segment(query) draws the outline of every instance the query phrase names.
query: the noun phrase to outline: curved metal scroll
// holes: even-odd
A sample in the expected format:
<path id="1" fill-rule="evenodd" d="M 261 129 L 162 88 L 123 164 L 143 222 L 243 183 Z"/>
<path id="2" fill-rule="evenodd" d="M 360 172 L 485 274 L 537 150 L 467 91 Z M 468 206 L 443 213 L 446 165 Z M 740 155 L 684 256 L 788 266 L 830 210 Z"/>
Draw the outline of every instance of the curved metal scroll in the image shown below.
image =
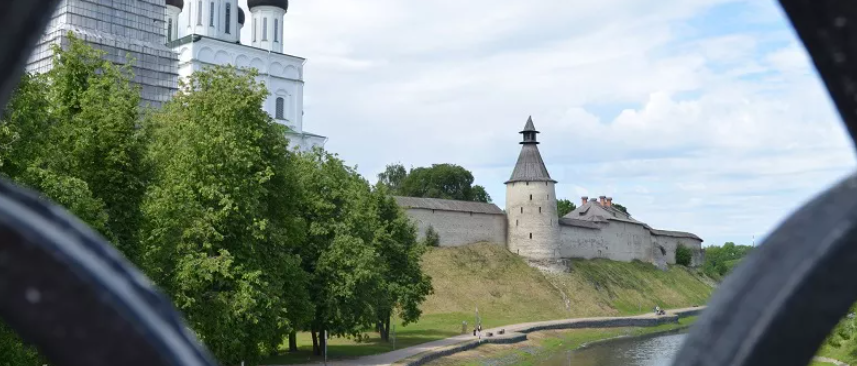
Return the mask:
<path id="1" fill-rule="evenodd" d="M 183 324 L 177 312 L 168 301 L 154 290 L 145 278 L 107 243 L 89 228 L 63 209 L 40 199 L 35 195 L 0 180 L 0 317 L 26 340 L 36 345 L 42 353 L 57 365 L 116 366 L 212 366 L 216 364 Z M 31 49 L 41 34 L 56 5 L 57 0 L 6 0 L 0 15 L 3 32 L 0 36 L 0 106 L 4 106 Z"/>
<path id="2" fill-rule="evenodd" d="M 675 360 L 674 365 L 800 366 L 807 365 L 827 335 L 857 299 L 857 178 L 852 175 L 799 209 L 790 217 L 726 279 L 693 329 Z M 857 17 L 857 2 L 843 0 L 780 0 L 811 56 L 836 105 L 853 140 L 857 137 Z"/>
<path id="3" fill-rule="evenodd" d="M 145 279 L 103 240 L 63 210 L 9 184 L 0 182 L 0 316 L 58 365 L 112 366 L 116 365 L 177 366 L 215 365 L 186 329 L 171 305 L 148 285 Z M 805 366 L 827 334 L 857 297 L 857 281 L 853 281 L 857 263 L 857 178 L 851 176 L 790 216 L 722 285 L 674 361 L 678 365 Z M 781 0 L 828 88 L 853 139 L 857 134 L 857 69 L 857 8 L 851 0 Z M 0 105 L 4 105 L 9 92 L 29 51 L 48 19 L 56 0 L 7 0 L 0 18 L 5 33 L 0 38 Z"/>

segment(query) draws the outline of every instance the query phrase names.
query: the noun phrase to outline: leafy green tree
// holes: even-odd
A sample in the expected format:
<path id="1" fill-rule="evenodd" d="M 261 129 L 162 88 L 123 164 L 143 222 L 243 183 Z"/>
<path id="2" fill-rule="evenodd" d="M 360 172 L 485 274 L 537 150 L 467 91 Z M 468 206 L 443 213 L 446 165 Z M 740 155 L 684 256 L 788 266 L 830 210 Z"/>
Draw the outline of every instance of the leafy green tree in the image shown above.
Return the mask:
<path id="1" fill-rule="evenodd" d="M 300 258 L 294 254 L 303 239 L 303 224 L 299 216 L 295 158 L 288 151 L 284 127 L 274 122 L 260 107 L 268 95 L 266 88 L 256 80 L 256 71 L 240 72 L 232 67 L 217 67 L 194 73 L 162 111 L 153 116 L 148 158 L 155 168 L 152 184 L 143 204 L 145 223 L 143 233 L 144 265 L 150 277 L 167 292 L 185 315 L 190 326 L 219 360 L 228 365 L 242 361 L 255 362 L 264 354 L 274 351 L 289 332 L 310 319 L 313 310 L 307 290 L 310 277 L 302 270 Z"/>
<path id="2" fill-rule="evenodd" d="M 630 216 L 630 214 L 625 206 L 622 205 L 617 203 L 612 203 L 612 207 L 613 207 L 626 214 L 629 216 Z"/>
<path id="3" fill-rule="evenodd" d="M 40 192 L 42 196 L 61 204 L 111 241 L 131 260 L 136 260 L 139 203 L 145 188 L 145 171 L 141 162 L 143 143 L 137 130 L 139 91 L 129 83 L 133 77 L 127 67 L 120 67 L 102 59 L 103 53 L 95 50 L 71 35 L 67 51 L 54 46 L 53 69 L 48 74 L 24 76 L 0 118 L 0 171 L 6 178 Z"/>
<path id="4" fill-rule="evenodd" d="M 332 336 L 359 336 L 363 330 L 375 326 L 378 319 L 377 299 L 384 295 L 383 262 L 373 243 L 377 226 L 376 213 L 371 204 L 369 184 L 351 167 L 346 166 L 337 156 L 318 149 L 301 154 L 299 175 L 304 194 L 300 211 L 308 227 L 306 240 L 299 249 L 303 268 L 311 276 L 310 297 L 314 307 L 313 321 L 303 328 L 311 332 L 314 353 L 319 356 L 324 348 L 324 335 L 326 330 Z"/>
<path id="5" fill-rule="evenodd" d="M 0 366 L 38 366 L 44 364 L 45 360 L 39 356 L 35 349 L 29 346 L 25 346 L 17 335 L 0 320 L 0 356 Z"/>
<path id="6" fill-rule="evenodd" d="M 398 163 L 396 164 L 391 164 L 386 166 L 385 171 L 378 175 L 378 182 L 386 186 L 390 193 L 394 195 L 399 195 L 404 181 L 407 177 L 408 173 L 404 166 Z"/>
<path id="7" fill-rule="evenodd" d="M 389 341 L 390 325 L 393 312 L 397 310 L 405 325 L 418 320 L 421 314 L 420 305 L 432 291 L 431 278 L 423 273 L 420 265 L 426 246 L 416 240 L 416 228 L 387 191 L 386 186 L 378 183 L 372 193 L 372 197 L 378 221 L 374 241 L 377 253 L 381 256 L 382 265 L 380 268 L 382 273 L 383 287 L 381 295 L 377 299 L 378 318 L 376 327 L 384 341 Z"/>
<path id="8" fill-rule="evenodd" d="M 425 232 L 425 236 L 424 241 L 426 246 L 433 247 L 440 247 L 440 239 L 439 235 L 433 227 L 434 226 L 429 226 Z"/>
<path id="9" fill-rule="evenodd" d="M 691 249 L 683 245 L 679 244 L 676 248 L 675 259 L 677 264 L 685 266 L 690 266 L 692 261 L 692 253 Z"/>
<path id="10" fill-rule="evenodd" d="M 483 186 L 479 185 L 474 185 L 472 188 L 472 200 L 474 201 L 487 203 L 491 203 L 492 199 Z"/>
<path id="11" fill-rule="evenodd" d="M 93 49 L 81 40 L 71 37 L 69 48 L 66 52 L 54 45 L 55 58 L 54 66 L 47 76 L 51 81 L 50 98 L 59 122 L 56 131 L 55 146 L 58 151 L 54 156 L 56 169 L 78 178 L 86 182 L 94 197 L 103 201 L 107 215 L 107 225 L 115 245 L 130 259 L 136 262 L 138 255 L 138 232 L 141 218 L 139 209 L 146 187 L 148 173 L 143 161 L 145 146 L 144 137 L 138 128 L 140 96 L 139 87 L 132 83 L 133 77 L 130 64 L 118 66 L 106 60 L 104 51 Z"/>
<path id="12" fill-rule="evenodd" d="M 452 164 L 435 164 L 430 167 L 420 167 L 412 169 L 402 182 L 401 189 L 396 193 L 405 196 L 449 199 L 484 202 L 490 202 L 490 197 L 482 186 L 473 186 L 474 179 L 472 173 L 460 166 Z"/>
<path id="13" fill-rule="evenodd" d="M 563 217 L 572 211 L 576 209 L 576 205 L 568 199 L 558 199 L 557 202 L 557 213 L 560 218 Z"/>
<path id="14" fill-rule="evenodd" d="M 719 278 L 728 274 L 735 265 L 753 250 L 753 246 L 737 245 L 732 242 L 728 242 L 721 246 L 709 246 L 705 248 L 705 259 L 702 268 L 703 272 L 712 277 Z"/>

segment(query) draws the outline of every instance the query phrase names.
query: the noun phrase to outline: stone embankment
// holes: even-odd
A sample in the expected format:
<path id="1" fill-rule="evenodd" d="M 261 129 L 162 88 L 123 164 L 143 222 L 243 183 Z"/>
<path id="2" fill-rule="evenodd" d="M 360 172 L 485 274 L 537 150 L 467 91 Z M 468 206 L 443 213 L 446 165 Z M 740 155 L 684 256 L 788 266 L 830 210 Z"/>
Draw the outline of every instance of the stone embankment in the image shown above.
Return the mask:
<path id="1" fill-rule="evenodd" d="M 631 317 L 591 318 L 568 319 L 520 324 L 487 330 L 483 334 L 494 333 L 493 337 L 484 337 L 480 340 L 474 340 L 466 341 L 424 352 L 395 363 L 398 366 L 417 366 L 422 365 L 442 357 L 474 349 L 483 344 L 509 344 L 527 341 L 527 334 L 538 331 L 589 328 L 647 327 L 676 322 L 681 318 L 698 315 L 705 307 L 698 307 L 694 308 L 680 309 L 668 311 L 666 315 L 658 316 L 651 314 Z M 501 329 L 506 331 L 501 335 L 497 335 Z"/>

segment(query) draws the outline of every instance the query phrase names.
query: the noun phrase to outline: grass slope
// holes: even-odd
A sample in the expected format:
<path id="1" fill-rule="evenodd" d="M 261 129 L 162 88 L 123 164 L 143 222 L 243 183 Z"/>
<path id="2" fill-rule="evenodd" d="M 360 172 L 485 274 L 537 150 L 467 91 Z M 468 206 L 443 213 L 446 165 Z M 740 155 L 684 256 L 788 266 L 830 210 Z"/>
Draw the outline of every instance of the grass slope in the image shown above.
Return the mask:
<path id="1" fill-rule="evenodd" d="M 545 274 L 530 266 L 520 257 L 513 254 L 500 245 L 483 243 L 459 247 L 431 249 L 424 257 L 423 269 L 432 276 L 435 292 L 423 305 L 423 316 L 419 322 L 405 327 L 396 322 L 396 349 L 460 334 L 463 320 L 468 322 L 468 330 L 472 330 L 477 306 L 485 328 L 525 322 L 575 317 L 612 316 L 631 315 L 649 312 L 656 305 L 668 308 L 686 307 L 704 304 L 713 290 L 714 282 L 696 271 L 677 266 L 662 271 L 649 264 L 639 262 L 625 263 L 602 260 L 576 260 L 572 262 L 570 273 Z M 381 353 L 393 350 L 393 344 L 380 342 L 376 334 L 369 332 L 370 340 L 360 343 L 345 339 L 331 339 L 328 349 L 331 358 L 346 358 Z M 280 364 L 301 363 L 317 359 L 310 356 L 311 342 L 309 334 L 298 334 L 300 352 L 292 354 L 284 353 L 266 360 L 265 364 Z"/>

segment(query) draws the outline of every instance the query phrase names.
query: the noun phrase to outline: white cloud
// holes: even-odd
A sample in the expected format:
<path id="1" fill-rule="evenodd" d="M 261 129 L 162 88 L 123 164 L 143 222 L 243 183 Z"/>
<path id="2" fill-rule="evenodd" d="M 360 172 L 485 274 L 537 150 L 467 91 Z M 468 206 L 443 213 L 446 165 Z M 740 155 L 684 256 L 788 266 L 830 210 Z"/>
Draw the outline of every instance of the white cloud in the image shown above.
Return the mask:
<path id="1" fill-rule="evenodd" d="M 659 228 L 693 231 L 712 242 L 725 240 L 746 241 L 767 231 L 794 207 L 854 168 L 852 148 L 804 51 L 785 24 L 775 2 L 728 0 L 671 0 L 644 2 L 631 0 L 498 2 L 491 0 L 421 2 L 394 0 L 313 0 L 292 3 L 284 25 L 286 52 L 307 58 L 305 128 L 331 137 L 328 146 L 371 179 L 389 163 L 417 166 L 448 162 L 466 166 L 502 207 L 505 186 L 518 153 L 519 130 L 530 113 L 540 131 L 542 153 L 554 178 L 560 181 L 556 192 L 577 202 L 580 196 L 611 195 L 640 218 Z"/>

